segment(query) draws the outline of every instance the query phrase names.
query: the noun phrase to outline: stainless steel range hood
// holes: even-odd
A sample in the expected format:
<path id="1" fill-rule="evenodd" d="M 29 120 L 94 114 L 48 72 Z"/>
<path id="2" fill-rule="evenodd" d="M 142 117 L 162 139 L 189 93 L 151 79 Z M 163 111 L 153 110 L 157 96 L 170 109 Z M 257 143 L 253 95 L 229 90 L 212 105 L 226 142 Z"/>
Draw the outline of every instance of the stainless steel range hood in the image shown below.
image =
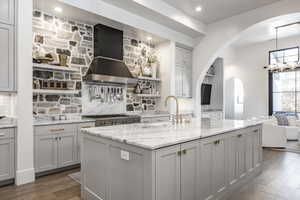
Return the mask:
<path id="1" fill-rule="evenodd" d="M 94 26 L 94 55 L 95 57 L 90 66 L 86 74 L 83 78 L 83 81 L 90 82 L 101 82 L 105 83 L 126 84 L 132 84 L 137 83 L 138 80 L 135 78 L 133 76 L 125 64 L 123 60 L 123 31 L 122 31 L 100 24 Z"/>

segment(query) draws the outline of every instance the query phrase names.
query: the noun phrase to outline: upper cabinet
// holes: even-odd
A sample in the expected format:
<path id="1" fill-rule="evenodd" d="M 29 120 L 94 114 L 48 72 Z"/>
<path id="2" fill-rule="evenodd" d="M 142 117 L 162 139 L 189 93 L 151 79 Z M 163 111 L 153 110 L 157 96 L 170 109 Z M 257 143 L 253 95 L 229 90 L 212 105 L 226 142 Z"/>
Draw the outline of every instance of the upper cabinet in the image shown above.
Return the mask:
<path id="1" fill-rule="evenodd" d="M 14 20 L 15 0 L 0 0 L 0 53 L 1 57 L 0 68 L 0 92 L 12 92 L 16 91 L 16 87 L 15 80 L 16 76 L 15 63 L 15 31 Z"/>
<path id="2" fill-rule="evenodd" d="M 10 25 L 14 24 L 14 12 L 15 8 L 14 3 L 15 5 L 15 0 L 0 0 L 0 23 L 10 24 Z"/>
<path id="3" fill-rule="evenodd" d="M 12 26 L 0 23 L 0 53 L 1 57 L 0 68 L 0 92 L 5 92 L 14 91 L 15 89 L 15 72 L 14 51 L 14 29 Z"/>
<path id="4" fill-rule="evenodd" d="M 192 98 L 192 51 L 180 47 L 176 47 L 175 56 L 175 64 L 176 62 L 175 71 L 175 94 L 177 97 L 186 98 Z"/>

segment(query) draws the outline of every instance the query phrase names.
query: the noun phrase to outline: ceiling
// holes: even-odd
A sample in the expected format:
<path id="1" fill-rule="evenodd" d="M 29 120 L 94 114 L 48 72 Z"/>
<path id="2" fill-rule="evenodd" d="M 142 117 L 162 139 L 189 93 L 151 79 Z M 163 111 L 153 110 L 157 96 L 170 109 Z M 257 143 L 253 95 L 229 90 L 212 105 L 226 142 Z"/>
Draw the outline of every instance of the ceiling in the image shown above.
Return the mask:
<path id="1" fill-rule="evenodd" d="M 150 37 L 152 38 L 151 43 L 157 45 L 167 40 L 165 39 L 160 37 L 142 30 L 140 30 L 124 24 L 108 19 L 99 15 L 94 14 L 81 9 L 76 8 L 59 2 L 58 0 L 33 0 L 33 5 L 34 9 L 36 9 L 55 15 L 59 17 L 70 19 L 89 24 L 94 25 L 99 23 L 121 30 L 123 30 L 125 35 L 137 38 L 138 39 L 143 41 L 147 41 L 147 38 Z M 56 7 L 60 7 L 64 10 L 63 11 L 62 13 L 58 13 L 54 11 L 55 6 Z"/>
<path id="2" fill-rule="evenodd" d="M 233 46 L 245 46 L 257 43 L 268 42 L 266 41 L 275 40 L 276 36 L 276 32 L 275 27 L 280 26 L 287 24 L 298 22 L 300 21 L 300 13 L 295 13 L 297 14 L 294 14 L 283 16 L 278 17 L 256 25 L 252 27 L 240 35 L 238 39 L 234 42 Z M 279 39 L 281 38 L 285 38 L 289 37 L 298 36 L 300 35 L 300 25 L 294 25 L 292 26 L 286 27 L 278 29 L 278 35 Z M 279 47 L 280 45 L 280 39 L 279 41 Z M 274 41 L 274 45 L 275 45 L 275 41 Z"/>
<path id="3" fill-rule="evenodd" d="M 172 6 L 201 21 L 208 24 L 245 12 L 265 5 L 273 3 L 280 0 L 161 0 Z M 202 12 L 196 12 L 195 9 L 198 5 L 202 7 Z"/>

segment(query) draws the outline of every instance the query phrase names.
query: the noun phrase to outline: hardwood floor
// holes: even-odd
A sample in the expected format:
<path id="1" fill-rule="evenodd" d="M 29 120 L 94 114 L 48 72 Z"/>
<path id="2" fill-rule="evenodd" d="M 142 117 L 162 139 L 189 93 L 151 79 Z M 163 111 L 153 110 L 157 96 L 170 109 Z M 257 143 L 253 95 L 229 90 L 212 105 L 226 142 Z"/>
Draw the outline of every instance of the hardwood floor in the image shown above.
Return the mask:
<path id="1" fill-rule="evenodd" d="M 264 168 L 263 173 L 248 184 L 235 193 L 229 200 L 300 200 L 300 154 L 285 152 L 266 150 L 264 150 Z M 80 200 L 80 185 L 67 176 L 79 170 L 72 170 L 70 171 L 61 173 L 40 178 L 34 183 L 18 187 L 14 186 L 11 186 L 0 188 L 0 199 L 3 200 Z"/>
<path id="2" fill-rule="evenodd" d="M 300 200 L 300 154 L 287 152 L 274 151 L 268 150 L 264 150 L 264 163 L 263 170 L 262 174 L 257 177 L 251 182 L 243 187 L 232 196 L 229 200 Z"/>
<path id="3" fill-rule="evenodd" d="M 35 183 L 21 186 L 18 187 L 14 186 L 8 186 L 0 189 L 0 199 L 3 200 L 80 200 L 80 185 L 69 177 L 68 175 L 75 172 L 80 171 L 77 169 L 53 175 L 47 176 L 37 179 Z"/>

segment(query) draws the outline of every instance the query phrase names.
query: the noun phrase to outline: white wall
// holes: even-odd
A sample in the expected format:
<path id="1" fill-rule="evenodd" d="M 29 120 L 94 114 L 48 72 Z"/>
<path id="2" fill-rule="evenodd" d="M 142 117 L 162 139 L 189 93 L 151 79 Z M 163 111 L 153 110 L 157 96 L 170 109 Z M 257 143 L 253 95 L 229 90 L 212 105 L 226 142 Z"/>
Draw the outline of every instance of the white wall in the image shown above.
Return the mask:
<path id="1" fill-rule="evenodd" d="M 268 64 L 268 52 L 275 49 L 275 41 L 269 41 L 267 42 L 261 43 L 244 46 L 232 46 L 224 50 L 223 56 L 225 65 L 224 75 L 225 83 L 225 94 L 230 92 L 231 88 L 227 85 L 229 80 L 232 78 L 238 78 L 243 81 L 245 94 L 244 101 L 244 119 L 255 117 L 264 116 L 268 115 L 268 72 L 262 67 Z M 279 40 L 279 48 L 286 48 L 291 47 L 300 46 L 300 36 L 292 37 Z M 227 106 L 226 113 L 229 109 L 231 107 L 230 102 L 225 100 L 226 108 Z"/>

